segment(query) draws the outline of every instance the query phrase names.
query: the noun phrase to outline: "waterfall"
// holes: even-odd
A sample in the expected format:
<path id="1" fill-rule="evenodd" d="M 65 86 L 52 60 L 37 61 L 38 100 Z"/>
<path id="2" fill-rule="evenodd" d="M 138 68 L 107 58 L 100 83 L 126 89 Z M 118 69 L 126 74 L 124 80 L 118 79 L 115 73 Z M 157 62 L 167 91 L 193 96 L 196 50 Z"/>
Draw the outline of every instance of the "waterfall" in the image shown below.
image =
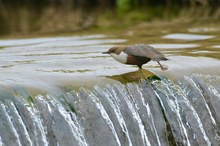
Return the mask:
<path id="1" fill-rule="evenodd" d="M 116 82 L 103 86 L 97 85 L 90 89 L 82 87 L 78 90 L 73 90 L 69 92 L 58 95 L 46 94 L 41 94 L 34 96 L 21 94 L 8 90 L 0 94 L 0 146 L 82 146 L 167 146 L 171 145 L 198 146 L 216 146 L 220 144 L 220 114 L 218 110 L 220 109 L 220 76 L 198 74 L 194 74 L 174 81 L 164 78 L 160 80 L 142 80 L 138 82 L 124 83 Z M 2 87 L 1 91 L 5 90 Z"/>

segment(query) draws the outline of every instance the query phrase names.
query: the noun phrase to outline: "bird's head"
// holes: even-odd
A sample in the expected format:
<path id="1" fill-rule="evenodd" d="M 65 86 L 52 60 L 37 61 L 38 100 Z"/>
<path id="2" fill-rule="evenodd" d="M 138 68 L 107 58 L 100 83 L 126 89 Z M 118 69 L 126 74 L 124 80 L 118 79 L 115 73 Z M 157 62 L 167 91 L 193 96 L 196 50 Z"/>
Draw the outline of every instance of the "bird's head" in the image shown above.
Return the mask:
<path id="1" fill-rule="evenodd" d="M 115 53 L 115 55 L 117 51 L 117 47 L 114 47 L 110 48 L 107 52 L 103 52 L 103 54 L 108 54 Z"/>
<path id="2" fill-rule="evenodd" d="M 115 54 L 119 55 L 121 52 L 125 47 L 126 46 L 115 46 L 111 48 L 106 52 L 103 52 L 103 54 Z"/>

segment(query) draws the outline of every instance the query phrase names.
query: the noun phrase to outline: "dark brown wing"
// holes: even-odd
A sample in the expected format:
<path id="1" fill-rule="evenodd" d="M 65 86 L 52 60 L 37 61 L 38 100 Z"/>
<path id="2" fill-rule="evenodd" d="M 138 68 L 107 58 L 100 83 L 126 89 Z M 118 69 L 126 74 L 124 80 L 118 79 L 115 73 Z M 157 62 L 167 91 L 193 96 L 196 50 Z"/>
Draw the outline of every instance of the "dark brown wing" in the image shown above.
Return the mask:
<path id="1" fill-rule="evenodd" d="M 144 44 L 139 44 L 135 45 L 129 46 L 127 48 L 123 50 L 125 53 L 130 54 L 135 56 L 146 57 L 151 59 L 152 60 L 157 61 L 164 60 L 168 60 L 168 59 L 164 57 L 161 53 L 157 51 L 152 47 L 148 45 Z"/>

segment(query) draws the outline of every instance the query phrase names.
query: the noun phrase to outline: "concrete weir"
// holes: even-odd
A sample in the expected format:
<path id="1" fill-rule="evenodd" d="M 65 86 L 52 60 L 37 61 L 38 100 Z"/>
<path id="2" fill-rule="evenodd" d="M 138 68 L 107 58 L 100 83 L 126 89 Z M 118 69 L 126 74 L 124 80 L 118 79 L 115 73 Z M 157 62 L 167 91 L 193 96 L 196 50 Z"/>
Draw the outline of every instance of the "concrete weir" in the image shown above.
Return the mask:
<path id="1" fill-rule="evenodd" d="M 107 38 L 105 35 L 93 35 L 91 36 L 77 36 L 25 39 L 0 41 L 0 146 L 87 146 L 192 146 L 212 146 L 219 145 L 220 141 L 220 115 L 219 111 L 220 107 L 220 60 L 209 57 L 210 53 L 201 55 L 199 52 L 191 56 L 186 53 L 197 51 L 199 45 L 184 51 L 184 44 L 178 45 L 174 45 L 161 47 L 161 44 L 156 46 L 166 55 L 169 60 L 161 63 L 170 67 L 165 71 L 161 71 L 157 63 L 152 61 L 143 66 L 144 70 L 138 70 L 136 66 L 129 66 L 118 63 L 110 57 L 101 53 L 111 47 L 119 43 L 125 43 L 127 40 Z"/>

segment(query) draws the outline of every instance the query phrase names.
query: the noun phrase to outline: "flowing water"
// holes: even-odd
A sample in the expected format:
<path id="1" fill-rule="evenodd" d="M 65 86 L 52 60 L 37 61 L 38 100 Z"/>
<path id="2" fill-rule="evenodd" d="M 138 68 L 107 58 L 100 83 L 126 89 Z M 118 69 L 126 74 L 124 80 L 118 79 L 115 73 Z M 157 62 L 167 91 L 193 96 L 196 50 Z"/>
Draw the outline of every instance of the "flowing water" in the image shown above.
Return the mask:
<path id="1" fill-rule="evenodd" d="M 170 68 L 166 71 L 161 71 L 156 62 L 151 62 L 145 65 L 143 71 L 136 71 L 137 67 L 124 65 L 117 62 L 110 57 L 100 53 L 117 44 L 128 43 L 134 41 L 127 38 L 116 40 L 114 36 L 98 35 L 54 37 L 23 39 L 14 39 L 0 40 L 0 139 L 0 146 L 47 146 L 119 146 L 170 146 L 174 145 L 183 146 L 218 146 L 220 142 L 220 108 L 220 57 L 218 34 L 200 34 L 204 31 L 212 32 L 213 28 L 190 28 L 187 33 L 173 33 L 157 36 L 157 42 L 153 36 L 151 45 L 165 54 L 170 60 L 162 63 Z"/>

